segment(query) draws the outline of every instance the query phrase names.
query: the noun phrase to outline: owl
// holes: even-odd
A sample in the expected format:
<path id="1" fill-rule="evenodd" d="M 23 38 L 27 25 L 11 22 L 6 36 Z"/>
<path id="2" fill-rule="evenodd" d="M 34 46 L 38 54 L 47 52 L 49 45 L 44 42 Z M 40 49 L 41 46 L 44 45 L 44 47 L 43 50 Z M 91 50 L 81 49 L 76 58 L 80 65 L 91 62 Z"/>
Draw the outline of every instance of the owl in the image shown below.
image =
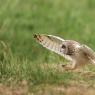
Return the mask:
<path id="1" fill-rule="evenodd" d="M 62 56 L 70 62 L 66 65 L 62 65 L 62 67 L 63 67 L 67 70 L 73 70 L 79 67 L 81 67 L 87 64 L 91 64 L 89 63 L 95 64 L 95 54 L 93 50 L 89 47 L 86 45 L 85 45 L 73 40 L 65 40 L 57 36 L 50 35 L 40 34 L 42 35 L 36 34 L 35 33 L 34 37 L 38 43 L 39 43 L 44 47 Z"/>

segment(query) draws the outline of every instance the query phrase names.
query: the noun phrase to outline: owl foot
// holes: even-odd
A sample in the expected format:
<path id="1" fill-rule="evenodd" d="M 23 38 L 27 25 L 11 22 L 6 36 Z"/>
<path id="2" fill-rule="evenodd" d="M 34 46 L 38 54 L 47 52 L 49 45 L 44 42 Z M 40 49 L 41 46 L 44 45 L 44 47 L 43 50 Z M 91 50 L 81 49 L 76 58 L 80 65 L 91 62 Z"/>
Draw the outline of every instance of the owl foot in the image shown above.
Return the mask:
<path id="1" fill-rule="evenodd" d="M 67 71 L 76 70 L 74 69 L 76 68 L 71 65 L 62 65 L 62 66 L 66 72 Z"/>

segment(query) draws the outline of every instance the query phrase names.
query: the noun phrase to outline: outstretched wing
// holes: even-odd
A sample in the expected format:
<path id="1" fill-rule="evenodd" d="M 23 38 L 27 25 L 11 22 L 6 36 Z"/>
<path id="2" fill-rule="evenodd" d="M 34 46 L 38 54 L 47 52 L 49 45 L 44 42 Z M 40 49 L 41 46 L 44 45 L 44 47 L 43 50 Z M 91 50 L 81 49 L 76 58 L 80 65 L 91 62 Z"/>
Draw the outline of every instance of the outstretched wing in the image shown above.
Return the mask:
<path id="1" fill-rule="evenodd" d="M 36 35 L 35 33 L 34 38 L 44 47 L 45 47 L 50 50 L 60 55 L 65 57 L 66 59 L 71 60 L 70 56 L 65 55 L 60 51 L 62 44 L 65 40 L 59 37 L 51 35 L 47 35 L 41 34 L 43 35 Z"/>
<path id="2" fill-rule="evenodd" d="M 86 55 L 88 59 L 94 64 L 95 64 L 95 52 L 90 48 L 86 45 L 82 45 L 81 48 L 81 49 L 85 55 L 85 57 Z"/>

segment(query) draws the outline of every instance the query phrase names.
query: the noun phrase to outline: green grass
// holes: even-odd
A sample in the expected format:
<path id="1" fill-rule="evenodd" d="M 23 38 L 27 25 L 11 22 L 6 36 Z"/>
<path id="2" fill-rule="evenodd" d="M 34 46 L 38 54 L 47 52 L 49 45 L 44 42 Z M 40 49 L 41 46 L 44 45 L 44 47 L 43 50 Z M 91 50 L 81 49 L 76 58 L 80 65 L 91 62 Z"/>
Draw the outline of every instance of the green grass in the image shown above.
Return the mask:
<path id="1" fill-rule="evenodd" d="M 37 43 L 36 42 L 33 37 L 33 34 L 47 34 L 56 35 L 61 37 L 65 39 L 70 39 L 78 41 L 81 43 L 86 44 L 92 48 L 94 51 L 95 45 L 95 1 L 93 0 L 0 0 L 0 40 L 5 42 L 4 43 L 8 45 L 8 47 L 2 47 L 2 43 L 1 42 L 0 49 L 0 83 L 7 84 L 19 83 L 19 82 L 23 80 L 27 80 L 30 86 L 32 85 L 49 84 L 54 84 L 58 85 L 63 84 L 69 86 L 71 81 L 76 81 L 80 83 L 82 81 L 86 82 L 86 84 L 93 86 L 95 82 L 95 80 L 91 80 L 88 78 L 80 75 L 80 74 L 69 72 L 61 72 L 57 70 L 59 69 L 55 70 L 54 68 L 43 69 L 40 67 L 46 64 L 48 64 L 50 67 L 53 63 L 54 64 L 64 63 L 65 59 L 60 56 L 47 50 Z M 93 67 L 88 68 L 93 72 L 95 71 Z"/>

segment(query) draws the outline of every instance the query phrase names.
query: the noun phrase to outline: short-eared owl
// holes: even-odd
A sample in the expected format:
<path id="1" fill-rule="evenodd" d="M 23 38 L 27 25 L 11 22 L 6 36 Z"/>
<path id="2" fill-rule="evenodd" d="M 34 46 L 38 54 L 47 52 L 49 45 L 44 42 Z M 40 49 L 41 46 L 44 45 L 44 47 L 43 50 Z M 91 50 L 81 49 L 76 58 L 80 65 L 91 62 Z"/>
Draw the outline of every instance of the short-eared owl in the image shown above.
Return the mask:
<path id="1" fill-rule="evenodd" d="M 93 50 L 87 46 L 83 44 L 81 44 L 75 41 L 71 40 L 65 40 L 59 37 L 51 35 L 43 35 L 45 34 L 37 35 L 35 33 L 34 38 L 44 47 L 45 47 L 50 50 L 62 56 L 71 62 L 69 63 L 71 64 L 65 65 L 61 65 L 64 67 L 67 69 L 68 69 L 72 70 L 78 68 L 76 67 L 82 66 L 88 63 L 92 63 L 95 64 L 95 54 Z"/>

